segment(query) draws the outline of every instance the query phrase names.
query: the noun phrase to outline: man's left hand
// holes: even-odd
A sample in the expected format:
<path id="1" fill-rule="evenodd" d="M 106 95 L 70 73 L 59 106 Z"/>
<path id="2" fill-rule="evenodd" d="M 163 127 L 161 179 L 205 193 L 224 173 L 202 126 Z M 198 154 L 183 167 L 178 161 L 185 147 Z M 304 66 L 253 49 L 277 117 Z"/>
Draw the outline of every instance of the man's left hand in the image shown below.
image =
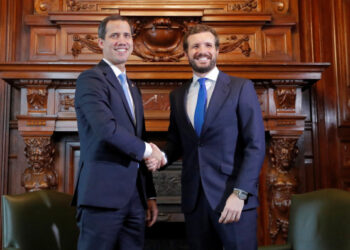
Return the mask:
<path id="1" fill-rule="evenodd" d="M 226 204 L 223 210 L 219 219 L 219 223 L 221 223 L 225 224 L 239 221 L 242 211 L 244 204 L 244 200 L 239 199 L 235 194 L 231 194 L 228 198 L 226 202 Z"/>
<path id="2" fill-rule="evenodd" d="M 148 227 L 150 227 L 156 222 L 158 215 L 158 209 L 157 204 L 155 199 L 148 199 L 147 204 L 148 204 L 148 208 L 146 212 L 146 223 Z"/>

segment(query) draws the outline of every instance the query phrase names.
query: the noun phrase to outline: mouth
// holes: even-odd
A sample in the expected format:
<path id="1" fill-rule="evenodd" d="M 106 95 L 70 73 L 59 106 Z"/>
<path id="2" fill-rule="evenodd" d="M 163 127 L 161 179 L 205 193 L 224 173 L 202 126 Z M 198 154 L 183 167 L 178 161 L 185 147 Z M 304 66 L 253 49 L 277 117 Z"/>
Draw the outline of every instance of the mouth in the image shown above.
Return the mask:
<path id="1" fill-rule="evenodd" d="M 119 53 L 124 53 L 128 51 L 128 49 L 126 48 L 116 48 L 113 50 Z"/>
<path id="2" fill-rule="evenodd" d="M 211 56 L 209 55 L 197 55 L 199 56 L 195 56 L 194 59 L 200 63 L 206 63 L 210 62 L 211 58 Z"/>

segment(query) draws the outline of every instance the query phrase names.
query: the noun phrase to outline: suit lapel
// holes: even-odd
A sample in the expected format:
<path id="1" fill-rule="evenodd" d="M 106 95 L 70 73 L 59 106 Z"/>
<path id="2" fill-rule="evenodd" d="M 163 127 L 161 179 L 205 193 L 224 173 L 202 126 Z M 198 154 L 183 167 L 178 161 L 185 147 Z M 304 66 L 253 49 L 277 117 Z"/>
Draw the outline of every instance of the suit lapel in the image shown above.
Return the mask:
<path id="1" fill-rule="evenodd" d="M 228 96 L 230 91 L 229 90 L 230 78 L 225 74 L 220 71 L 215 86 L 209 105 L 207 109 L 205 118 L 202 130 L 202 134 L 204 134 L 209 124 L 213 123 L 212 122 L 215 118 L 218 112 L 220 111 L 223 104 Z"/>
<path id="2" fill-rule="evenodd" d="M 110 66 L 105 62 L 102 60 L 101 60 L 98 66 L 100 67 L 106 77 L 107 81 L 116 89 L 121 98 L 125 109 L 128 114 L 129 117 L 135 126 L 134 118 L 133 117 L 126 98 L 122 87 L 117 77 L 114 73 Z M 134 103 L 135 107 L 137 106 Z"/>

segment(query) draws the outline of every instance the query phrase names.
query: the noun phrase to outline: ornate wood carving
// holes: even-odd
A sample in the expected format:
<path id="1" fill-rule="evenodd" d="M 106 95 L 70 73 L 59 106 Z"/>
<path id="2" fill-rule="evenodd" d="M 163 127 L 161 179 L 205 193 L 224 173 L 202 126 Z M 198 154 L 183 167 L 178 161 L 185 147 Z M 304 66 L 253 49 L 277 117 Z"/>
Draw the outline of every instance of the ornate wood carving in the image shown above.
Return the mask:
<path id="1" fill-rule="evenodd" d="M 219 52 L 222 53 L 228 53 L 235 50 L 236 48 L 240 48 L 242 52 L 242 54 L 249 58 L 251 50 L 249 43 L 249 36 L 245 36 L 239 39 L 238 38 L 236 35 L 233 35 L 225 39 L 229 41 L 228 42 L 222 43 L 221 42 Z"/>
<path id="2" fill-rule="evenodd" d="M 154 181 L 156 190 L 158 196 L 170 196 L 168 197 L 175 196 L 180 196 L 181 194 L 181 173 L 178 171 L 170 171 L 166 170 L 168 171 L 163 171 L 154 173 L 153 176 Z"/>
<path id="3" fill-rule="evenodd" d="M 162 62 L 177 62 L 180 58 L 184 56 L 184 52 L 182 48 L 182 42 L 184 33 L 187 31 L 189 25 L 196 23 L 192 21 L 182 20 L 177 20 L 174 18 L 157 17 L 150 20 L 146 18 L 136 20 L 133 24 L 134 34 L 134 49 L 133 53 L 143 59 L 143 61 Z"/>
<path id="4" fill-rule="evenodd" d="M 134 48 L 133 54 L 138 56 L 144 60 L 142 61 L 163 62 L 177 62 L 185 55 L 182 48 L 182 36 L 187 28 L 181 28 L 181 31 L 174 32 L 167 26 L 161 27 L 166 30 L 159 31 L 160 27 L 154 29 L 149 27 L 140 27 L 139 25 L 144 22 L 136 21 L 137 24 L 134 25 L 135 32 Z M 77 57 L 82 51 L 82 49 L 86 48 L 91 51 L 98 54 L 102 54 L 102 50 L 97 43 L 97 37 L 88 34 L 83 38 L 78 34 L 74 34 L 73 37 L 74 42 L 71 49 L 73 57 Z M 219 53 L 228 53 L 233 51 L 238 48 L 241 50 L 242 54 L 249 58 L 251 50 L 249 43 L 249 36 L 244 36 L 238 39 L 237 35 L 232 35 L 226 38 L 226 42 L 220 44 Z M 157 23 L 165 20 L 164 18 L 157 18 Z M 170 18 L 165 19 L 171 23 Z M 175 35 L 177 33 L 178 37 Z"/>
<path id="5" fill-rule="evenodd" d="M 47 104 L 47 100 L 48 94 L 47 89 L 43 87 L 39 88 L 28 88 L 27 93 L 27 99 L 28 113 L 46 113 Z"/>
<path id="6" fill-rule="evenodd" d="M 270 166 L 267 172 L 267 178 L 266 180 L 268 189 L 269 213 L 269 231 L 270 237 L 273 243 L 280 243 L 285 242 L 287 238 L 288 228 L 289 209 L 291 202 L 291 195 L 296 192 L 297 183 L 297 179 L 295 171 L 293 168 L 294 160 L 298 153 L 298 149 L 296 145 L 298 138 L 297 136 L 293 137 L 281 136 L 272 136 L 269 149 L 270 162 Z"/>
<path id="7" fill-rule="evenodd" d="M 258 4 L 257 0 L 245 0 L 245 1 L 241 3 L 237 3 L 231 4 L 229 5 L 229 9 L 233 11 L 240 11 L 249 12 L 256 11 Z"/>
<path id="8" fill-rule="evenodd" d="M 53 143 L 51 141 L 51 137 L 45 136 L 41 137 L 24 137 L 24 141 L 26 145 L 25 149 L 25 153 L 29 166 L 22 175 L 21 182 L 22 186 L 28 191 L 34 191 L 42 189 L 52 189 L 56 188 L 58 179 L 57 174 L 55 170 L 52 166 L 54 159 L 55 148 Z"/>
<path id="9" fill-rule="evenodd" d="M 271 0 L 274 12 L 280 14 L 284 14 L 288 12 L 289 8 L 289 0 Z"/>
<path id="10" fill-rule="evenodd" d="M 58 110 L 60 111 L 58 112 L 74 111 L 74 93 L 72 94 L 61 93 L 59 96 L 60 101 Z"/>
<path id="11" fill-rule="evenodd" d="M 59 0 L 35 0 L 34 6 L 35 8 L 35 12 L 39 14 L 46 14 L 50 11 L 51 12 L 58 11 L 59 9 Z"/>
<path id="12" fill-rule="evenodd" d="M 80 11 L 84 10 L 89 11 L 96 9 L 96 4 L 81 3 L 79 0 L 66 0 L 67 8 L 68 10 L 73 11 Z"/>
<path id="13" fill-rule="evenodd" d="M 93 36 L 89 34 L 85 35 L 85 37 L 83 38 L 79 36 L 81 35 L 75 34 L 73 36 L 73 40 L 74 42 L 71 49 L 73 56 L 75 57 L 81 54 L 83 48 L 86 48 L 93 52 L 98 54 L 102 54 L 102 50 L 98 45 L 97 41 L 95 41 L 99 38 L 97 36 Z"/>
<path id="14" fill-rule="evenodd" d="M 279 87 L 275 92 L 275 100 L 277 111 L 280 110 L 295 110 L 296 94 L 296 88 L 294 87 Z"/>

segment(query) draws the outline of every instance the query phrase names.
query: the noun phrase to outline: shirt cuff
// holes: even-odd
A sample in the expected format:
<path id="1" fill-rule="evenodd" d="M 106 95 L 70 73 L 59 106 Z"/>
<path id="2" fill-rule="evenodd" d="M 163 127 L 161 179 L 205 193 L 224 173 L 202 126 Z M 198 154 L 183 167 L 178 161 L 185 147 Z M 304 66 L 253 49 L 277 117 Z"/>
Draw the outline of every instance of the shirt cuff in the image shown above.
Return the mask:
<path id="1" fill-rule="evenodd" d="M 151 145 L 149 143 L 145 142 L 145 151 L 143 157 L 143 158 L 147 158 L 151 155 L 153 151 Z"/>
<path id="2" fill-rule="evenodd" d="M 162 151 L 161 150 L 164 160 L 165 158 L 165 162 L 164 164 L 165 166 L 168 162 L 168 160 L 166 154 Z"/>

